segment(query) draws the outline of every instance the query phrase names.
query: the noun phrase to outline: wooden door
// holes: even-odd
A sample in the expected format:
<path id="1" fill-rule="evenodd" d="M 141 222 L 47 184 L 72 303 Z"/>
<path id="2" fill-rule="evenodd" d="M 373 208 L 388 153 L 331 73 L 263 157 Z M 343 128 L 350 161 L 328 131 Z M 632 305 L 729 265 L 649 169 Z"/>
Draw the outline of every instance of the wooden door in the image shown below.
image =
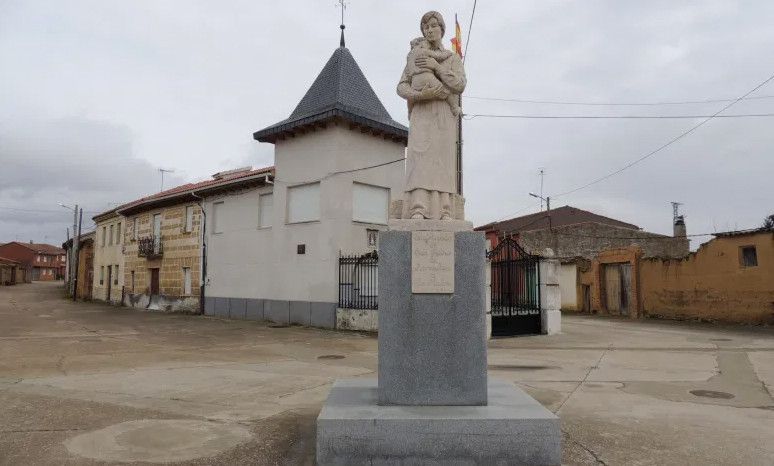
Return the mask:
<path id="1" fill-rule="evenodd" d="M 159 269 L 157 268 L 150 269 L 151 273 L 150 294 L 153 295 L 159 295 Z"/>
<path id="2" fill-rule="evenodd" d="M 112 266 L 108 265 L 107 268 L 107 288 L 106 301 L 111 302 L 112 282 Z"/>
<path id="3" fill-rule="evenodd" d="M 623 263 L 619 265 L 621 282 L 620 305 L 620 311 L 621 315 L 629 316 L 632 295 L 631 276 L 631 263 Z"/>
<path id="4" fill-rule="evenodd" d="M 620 313 L 621 295 L 621 277 L 619 264 L 604 264 L 604 291 L 606 308 L 608 312 L 617 314 Z"/>

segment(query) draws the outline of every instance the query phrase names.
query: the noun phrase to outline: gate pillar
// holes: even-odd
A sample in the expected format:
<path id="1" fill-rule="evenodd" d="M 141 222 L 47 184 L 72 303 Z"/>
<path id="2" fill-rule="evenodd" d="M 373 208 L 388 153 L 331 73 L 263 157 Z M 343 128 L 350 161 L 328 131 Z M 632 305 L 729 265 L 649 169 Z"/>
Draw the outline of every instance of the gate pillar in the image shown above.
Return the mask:
<path id="1" fill-rule="evenodd" d="M 561 332 L 561 294 L 559 284 L 559 260 L 555 258 L 555 255 L 552 249 L 546 248 L 543 253 L 539 265 L 540 271 L 539 275 L 540 279 L 540 303 L 541 325 L 542 333 L 548 335 L 557 334 Z"/>

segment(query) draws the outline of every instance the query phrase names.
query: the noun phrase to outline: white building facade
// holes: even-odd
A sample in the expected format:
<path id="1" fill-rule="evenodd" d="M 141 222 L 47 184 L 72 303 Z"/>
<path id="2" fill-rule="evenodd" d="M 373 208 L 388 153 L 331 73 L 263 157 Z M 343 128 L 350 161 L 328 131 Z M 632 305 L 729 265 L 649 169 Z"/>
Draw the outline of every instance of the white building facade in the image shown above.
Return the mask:
<path id="1" fill-rule="evenodd" d="M 301 324 L 330 328 L 335 327 L 339 288 L 339 254 L 360 254 L 375 250 L 379 231 L 386 229 L 390 202 L 401 197 L 404 185 L 404 161 L 407 129 L 391 119 L 347 49 L 338 48 L 289 118 L 254 134 L 256 140 L 275 144 L 275 176 L 263 184 L 207 195 L 202 203 L 206 216 L 205 314 L 225 317 Z"/>

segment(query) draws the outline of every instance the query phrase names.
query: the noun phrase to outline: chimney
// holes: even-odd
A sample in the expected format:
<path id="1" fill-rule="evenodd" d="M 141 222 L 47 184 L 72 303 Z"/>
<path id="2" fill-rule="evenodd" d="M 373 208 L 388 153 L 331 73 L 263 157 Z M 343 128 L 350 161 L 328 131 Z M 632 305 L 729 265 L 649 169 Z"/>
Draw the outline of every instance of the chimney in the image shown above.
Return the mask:
<path id="1" fill-rule="evenodd" d="M 674 218 L 673 232 L 673 236 L 677 238 L 684 238 L 687 236 L 687 232 L 684 217 L 683 215 L 679 215 Z"/>
<path id="2" fill-rule="evenodd" d="M 33 241 L 34 240 L 29 240 L 29 244 L 34 244 Z"/>

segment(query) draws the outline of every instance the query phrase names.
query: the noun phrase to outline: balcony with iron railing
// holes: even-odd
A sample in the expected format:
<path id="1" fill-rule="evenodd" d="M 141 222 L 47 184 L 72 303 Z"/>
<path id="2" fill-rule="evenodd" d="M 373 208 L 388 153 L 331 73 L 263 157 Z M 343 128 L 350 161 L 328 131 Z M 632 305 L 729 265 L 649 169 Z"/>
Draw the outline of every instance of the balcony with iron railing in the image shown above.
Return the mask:
<path id="1" fill-rule="evenodd" d="M 163 254 L 163 244 L 160 237 L 154 236 L 147 236 L 149 237 L 139 238 L 137 242 L 138 244 L 138 256 L 149 259 L 160 258 Z"/>

